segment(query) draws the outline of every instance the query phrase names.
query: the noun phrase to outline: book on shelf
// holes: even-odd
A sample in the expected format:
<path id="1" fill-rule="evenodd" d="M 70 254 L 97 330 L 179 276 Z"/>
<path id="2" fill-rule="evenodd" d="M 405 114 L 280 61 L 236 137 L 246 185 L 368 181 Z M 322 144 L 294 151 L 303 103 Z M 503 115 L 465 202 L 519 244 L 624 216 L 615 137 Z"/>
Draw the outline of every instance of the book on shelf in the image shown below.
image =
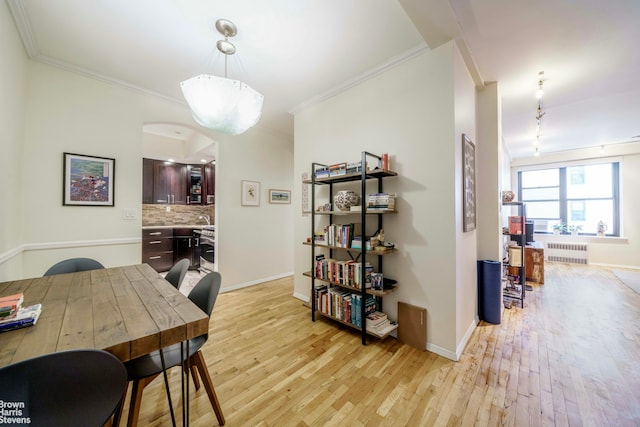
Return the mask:
<path id="1" fill-rule="evenodd" d="M 395 193 L 370 193 L 367 198 L 367 210 L 395 210 L 395 200 L 396 196 Z"/>
<path id="2" fill-rule="evenodd" d="M 347 163 L 344 162 L 335 164 L 329 166 L 329 176 L 333 177 L 336 176 L 341 176 L 346 174 L 347 168 Z"/>
<path id="3" fill-rule="evenodd" d="M 0 318 L 8 317 L 14 314 L 20 307 L 24 299 L 23 293 L 16 293 L 16 294 L 0 297 Z"/>
<path id="4" fill-rule="evenodd" d="M 12 330 L 35 325 L 41 313 L 42 307 L 40 303 L 26 307 L 20 307 L 13 315 L 0 319 L 0 332 Z"/>
<path id="5" fill-rule="evenodd" d="M 514 267 L 522 267 L 522 247 L 518 246 L 509 246 L 508 250 L 509 258 L 509 266 Z"/>
<path id="6" fill-rule="evenodd" d="M 320 167 L 315 169 L 314 174 L 315 178 L 318 179 L 328 178 L 329 176 L 329 168 L 327 167 Z"/>
<path id="7" fill-rule="evenodd" d="M 362 163 L 361 161 L 357 161 L 355 162 L 348 162 L 346 165 L 346 172 L 347 174 L 356 173 L 362 172 Z"/>
<path id="8" fill-rule="evenodd" d="M 330 246 L 334 246 L 344 248 L 353 248 L 352 243 L 357 236 L 361 234 L 361 223 L 350 223 L 348 224 L 331 224 L 324 227 L 324 243 Z"/>
<path id="9" fill-rule="evenodd" d="M 523 233 L 523 229 L 524 217 L 520 216 L 509 216 L 509 233 L 515 235 L 522 235 Z"/>

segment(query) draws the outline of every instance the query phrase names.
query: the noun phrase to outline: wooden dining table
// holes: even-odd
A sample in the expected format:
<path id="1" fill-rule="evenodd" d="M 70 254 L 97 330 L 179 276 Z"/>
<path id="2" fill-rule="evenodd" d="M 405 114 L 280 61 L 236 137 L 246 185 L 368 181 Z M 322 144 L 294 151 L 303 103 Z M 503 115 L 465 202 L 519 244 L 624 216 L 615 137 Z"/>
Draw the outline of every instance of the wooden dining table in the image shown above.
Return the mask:
<path id="1" fill-rule="evenodd" d="M 106 350 L 125 362 L 163 348 L 208 333 L 209 317 L 147 264 L 142 264 L 4 282 L 0 283 L 0 297 L 20 292 L 24 293 L 23 306 L 42 303 L 42 312 L 36 324 L 25 328 L 0 333 L 0 367 L 33 357 L 53 352 L 83 348 L 92 348 Z"/>

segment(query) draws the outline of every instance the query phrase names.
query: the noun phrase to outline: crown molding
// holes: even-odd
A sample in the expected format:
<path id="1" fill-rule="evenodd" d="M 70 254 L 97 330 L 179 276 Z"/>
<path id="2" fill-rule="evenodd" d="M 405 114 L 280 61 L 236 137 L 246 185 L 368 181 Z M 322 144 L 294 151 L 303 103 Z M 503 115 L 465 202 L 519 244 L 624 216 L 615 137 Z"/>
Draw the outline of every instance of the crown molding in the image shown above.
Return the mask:
<path id="1" fill-rule="evenodd" d="M 21 39 L 24 47 L 27 53 L 28 57 L 33 59 L 39 55 L 39 51 L 32 31 L 31 26 L 25 6 L 24 2 L 20 0 L 5 0 L 8 6 Z"/>
<path id="2" fill-rule="evenodd" d="M 421 44 L 398 55 L 381 64 L 376 67 L 365 72 L 332 88 L 325 92 L 302 103 L 288 110 L 289 113 L 295 115 L 309 107 L 331 98 L 360 84 L 377 76 L 384 73 L 389 70 L 430 50 L 426 43 Z"/>

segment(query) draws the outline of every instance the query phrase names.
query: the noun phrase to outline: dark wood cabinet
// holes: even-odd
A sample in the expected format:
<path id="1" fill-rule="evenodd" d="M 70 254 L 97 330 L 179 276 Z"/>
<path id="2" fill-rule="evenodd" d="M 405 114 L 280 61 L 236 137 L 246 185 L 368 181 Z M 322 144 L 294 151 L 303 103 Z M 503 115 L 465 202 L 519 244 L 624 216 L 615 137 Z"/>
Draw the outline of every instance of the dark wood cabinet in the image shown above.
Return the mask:
<path id="1" fill-rule="evenodd" d="M 188 165 L 143 158 L 143 192 L 142 196 L 143 204 L 214 204 L 215 186 L 215 165 L 211 164 Z"/>
<path id="2" fill-rule="evenodd" d="M 142 229 L 142 262 L 148 264 L 158 272 L 168 271 L 172 267 L 174 260 L 174 252 L 173 229 L 169 228 L 159 228 L 155 229 Z"/>
<path id="3" fill-rule="evenodd" d="M 205 165 L 204 170 L 204 177 L 203 194 L 204 192 L 203 200 L 203 204 L 215 204 L 215 164 L 210 163 Z"/>
<path id="4" fill-rule="evenodd" d="M 186 257 L 190 262 L 190 269 L 197 269 L 199 265 L 199 261 L 198 240 L 194 237 L 192 228 L 175 228 L 173 231 L 173 238 L 174 244 L 173 249 L 174 263 Z"/>
<path id="5" fill-rule="evenodd" d="M 204 165 L 188 165 L 187 168 L 188 201 L 188 204 L 196 204 L 198 205 L 203 204 L 204 170 Z"/>
<path id="6" fill-rule="evenodd" d="M 180 204 L 186 204 L 186 195 L 187 167 L 183 164 L 160 161 L 155 161 L 154 166 L 154 197 L 155 203 Z"/>
<path id="7" fill-rule="evenodd" d="M 154 204 L 154 167 L 155 160 L 151 159 L 143 158 L 143 191 L 142 204 Z"/>

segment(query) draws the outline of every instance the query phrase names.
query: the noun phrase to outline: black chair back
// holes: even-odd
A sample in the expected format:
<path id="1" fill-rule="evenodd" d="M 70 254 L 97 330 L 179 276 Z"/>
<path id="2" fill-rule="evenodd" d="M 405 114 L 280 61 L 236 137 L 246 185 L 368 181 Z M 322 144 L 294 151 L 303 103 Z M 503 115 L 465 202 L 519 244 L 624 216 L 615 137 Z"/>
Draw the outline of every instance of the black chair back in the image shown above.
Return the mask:
<path id="1" fill-rule="evenodd" d="M 100 262 L 90 258 L 73 258 L 58 262 L 52 266 L 45 272 L 43 276 L 47 276 L 93 270 L 105 268 Z"/>
<path id="2" fill-rule="evenodd" d="M 127 372 L 122 362 L 110 353 L 101 350 L 89 349 L 81 349 L 47 354 L 0 368 L 0 399 L 6 404 L 10 402 L 21 407 L 19 417 L 31 419 L 29 425 L 46 427 L 99 426 L 104 425 L 118 407 L 127 386 Z"/>
<path id="3" fill-rule="evenodd" d="M 190 261 L 186 258 L 183 258 L 176 263 L 169 271 L 165 276 L 165 280 L 169 281 L 176 289 L 179 289 L 186 275 L 188 269 L 190 265 Z"/>
<path id="4" fill-rule="evenodd" d="M 189 293 L 188 298 L 210 317 L 213 310 L 221 285 L 221 275 L 217 272 L 211 272 L 204 276 Z"/>

